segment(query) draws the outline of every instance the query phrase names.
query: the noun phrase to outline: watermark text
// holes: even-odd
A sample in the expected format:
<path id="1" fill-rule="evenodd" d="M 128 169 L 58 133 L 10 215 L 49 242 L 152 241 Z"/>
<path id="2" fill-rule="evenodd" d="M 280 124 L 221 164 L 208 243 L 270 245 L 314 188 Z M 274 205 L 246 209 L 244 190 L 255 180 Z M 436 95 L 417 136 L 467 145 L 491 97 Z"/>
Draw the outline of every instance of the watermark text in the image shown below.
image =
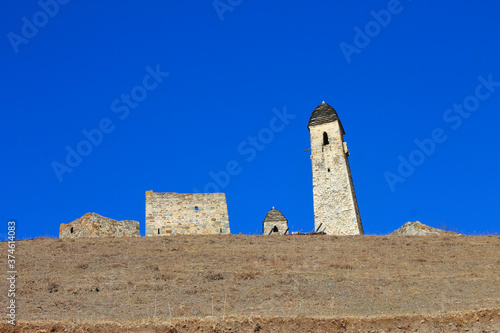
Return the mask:
<path id="1" fill-rule="evenodd" d="M 16 264 L 15 249 L 16 245 L 15 241 L 16 237 L 16 225 L 15 221 L 9 221 L 7 227 L 8 231 L 7 252 L 7 268 L 8 266 L 7 275 L 7 279 L 9 287 L 7 295 L 8 297 L 7 311 L 8 323 L 15 326 L 16 320 L 16 275 L 17 271 L 16 268 Z"/>
<path id="2" fill-rule="evenodd" d="M 437 150 L 437 146 L 447 141 L 448 137 L 445 129 L 441 127 L 437 127 L 431 131 L 429 137 L 421 140 L 417 139 L 413 140 L 417 147 L 406 156 L 400 155 L 398 157 L 399 164 L 397 168 L 397 172 L 385 171 L 384 176 L 387 184 L 391 192 L 395 192 L 397 184 L 405 182 L 407 178 L 414 174 L 416 168 L 422 165 Z M 465 97 L 461 103 L 454 103 L 452 107 L 445 110 L 442 116 L 443 122 L 448 123 L 453 131 L 458 130 L 462 125 L 464 120 L 469 118 L 474 112 L 478 110 L 481 101 L 488 99 L 498 86 L 500 88 L 500 81 L 494 81 L 490 73 L 486 78 L 481 75 L 477 77 L 479 84 L 474 88 L 474 93 Z"/>
<path id="3" fill-rule="evenodd" d="M 60 5 L 64 5 L 70 2 L 70 0 L 41 0 L 37 2 L 41 10 L 35 12 L 30 19 L 24 15 L 21 19 L 22 23 L 20 34 L 18 34 L 11 31 L 6 35 L 16 55 L 19 51 L 19 46 L 22 44 L 26 44 L 38 34 L 40 28 L 44 27 L 48 24 L 49 20 L 57 15 L 60 9 Z"/>
<path id="4" fill-rule="evenodd" d="M 286 106 L 285 105 L 281 111 L 275 108 L 272 110 L 273 115 L 269 121 L 268 126 L 263 128 L 255 135 L 250 135 L 244 140 L 238 144 L 237 149 L 238 154 L 248 163 L 252 162 L 257 156 L 259 152 L 264 150 L 274 139 L 276 134 L 283 131 L 285 128 L 296 115 L 288 113 Z M 203 188 L 203 193 L 217 193 L 228 186 L 232 177 L 239 175 L 243 170 L 243 162 L 235 160 L 231 160 L 226 163 L 224 170 L 216 171 L 218 172 L 210 171 L 208 174 L 211 179 Z M 202 192 L 197 188 L 192 190 L 196 193 Z"/>
<path id="5" fill-rule="evenodd" d="M 393 16 L 400 14 L 404 9 L 399 0 L 389 0 L 387 4 L 387 8 L 377 11 L 371 9 L 370 14 L 373 18 L 373 20 L 368 21 L 362 29 L 356 25 L 353 29 L 355 33 L 352 44 L 341 42 L 339 46 L 348 64 L 351 63 L 353 54 L 358 54 L 369 45 L 373 38 L 377 37 L 381 33 L 382 29 L 388 26 L 391 22 Z"/>
<path id="6" fill-rule="evenodd" d="M 80 132 L 84 138 L 74 146 L 67 145 L 65 148 L 66 152 L 66 156 L 63 162 L 53 161 L 51 166 L 59 182 L 63 182 L 63 175 L 71 172 L 82 163 L 83 159 L 91 154 L 95 148 L 102 143 L 106 134 L 111 134 L 116 128 L 115 123 L 111 118 L 105 117 L 101 119 L 96 127 L 89 130 L 84 129 Z M 158 87 L 170 73 L 161 71 L 158 63 L 154 69 L 148 65 L 145 69 L 147 73 L 143 78 L 141 83 L 130 90 L 130 93 L 125 93 L 121 94 L 120 98 L 113 100 L 110 106 L 111 111 L 117 115 L 120 120 L 125 120 L 130 114 L 131 110 L 137 108 L 140 102 L 144 101 L 148 95 L 148 91 L 151 91 Z"/>

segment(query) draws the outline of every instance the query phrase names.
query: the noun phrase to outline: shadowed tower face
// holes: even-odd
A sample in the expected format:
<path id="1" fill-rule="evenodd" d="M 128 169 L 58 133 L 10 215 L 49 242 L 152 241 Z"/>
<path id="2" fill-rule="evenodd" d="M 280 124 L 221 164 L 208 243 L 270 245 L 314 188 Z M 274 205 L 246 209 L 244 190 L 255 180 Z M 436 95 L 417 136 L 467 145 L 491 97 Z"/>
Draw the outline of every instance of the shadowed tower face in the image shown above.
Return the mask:
<path id="1" fill-rule="evenodd" d="M 345 132 L 338 116 L 333 107 L 323 102 L 313 111 L 308 124 L 311 140 L 311 155 L 313 182 L 313 191 L 315 222 L 315 229 L 331 235 L 354 235 L 363 234 L 363 230 L 348 160 L 348 150 L 343 138 Z"/>

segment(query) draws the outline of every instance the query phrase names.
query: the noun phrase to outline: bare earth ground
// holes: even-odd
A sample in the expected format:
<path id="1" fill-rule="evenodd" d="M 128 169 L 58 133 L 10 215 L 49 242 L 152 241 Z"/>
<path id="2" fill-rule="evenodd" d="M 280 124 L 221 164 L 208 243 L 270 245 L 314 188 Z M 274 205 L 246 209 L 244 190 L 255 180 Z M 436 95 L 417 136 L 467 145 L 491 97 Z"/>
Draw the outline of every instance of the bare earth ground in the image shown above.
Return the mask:
<path id="1" fill-rule="evenodd" d="M 500 236 L 345 236 L 303 235 L 273 236 L 217 235 L 140 238 L 74 239 L 54 239 L 42 238 L 16 242 L 17 278 L 17 331 L 144 332 L 188 332 L 193 331 L 218 332 L 351 332 L 500 332 Z M 16 331 L 3 321 L 0 325 L 1 331 Z M 1 294 L 3 304 L 7 304 L 7 292 Z M 1 250 L 7 254 L 6 242 L 1 242 Z"/>

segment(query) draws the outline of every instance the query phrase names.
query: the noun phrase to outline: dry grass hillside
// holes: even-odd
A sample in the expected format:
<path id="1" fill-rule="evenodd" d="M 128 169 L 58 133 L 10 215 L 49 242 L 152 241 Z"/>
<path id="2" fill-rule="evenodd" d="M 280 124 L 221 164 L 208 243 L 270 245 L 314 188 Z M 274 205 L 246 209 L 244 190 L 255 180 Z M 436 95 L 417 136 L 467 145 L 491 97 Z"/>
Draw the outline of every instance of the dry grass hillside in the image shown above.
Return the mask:
<path id="1" fill-rule="evenodd" d="M 500 329 L 500 236 L 348 236 L 340 237 L 316 235 L 262 236 L 232 235 L 140 238 L 74 239 L 40 239 L 17 241 L 16 253 L 18 269 L 17 294 L 19 329 L 26 331 L 50 330 L 57 331 L 71 330 L 114 332 L 130 330 L 179 332 L 200 330 L 221 332 L 314 331 L 372 331 L 376 332 L 433 331 L 479 331 L 494 332 Z M 0 328 L 8 331 L 9 325 L 2 323 Z M 3 292 L 3 304 L 7 303 L 7 295 Z M 6 243 L 2 242 L 2 249 L 6 254 Z"/>

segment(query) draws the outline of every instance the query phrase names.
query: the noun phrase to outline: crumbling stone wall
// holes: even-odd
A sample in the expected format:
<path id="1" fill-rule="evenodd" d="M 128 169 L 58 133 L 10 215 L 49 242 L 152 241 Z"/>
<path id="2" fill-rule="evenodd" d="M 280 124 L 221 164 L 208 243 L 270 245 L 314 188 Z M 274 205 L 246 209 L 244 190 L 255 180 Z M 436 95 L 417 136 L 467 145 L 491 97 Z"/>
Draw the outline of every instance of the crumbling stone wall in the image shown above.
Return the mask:
<path id="1" fill-rule="evenodd" d="M 60 225 L 59 238 L 86 238 L 109 237 L 140 237 L 140 227 L 138 221 L 126 220 L 119 221 L 99 215 L 95 213 L 88 213 L 83 216 L 69 223 Z"/>
<path id="2" fill-rule="evenodd" d="M 281 211 L 278 210 L 273 207 L 267 214 L 263 222 L 263 235 L 275 235 L 277 234 L 282 235 L 287 231 L 288 227 L 288 221 L 284 216 Z M 271 230 L 273 231 L 271 234 Z"/>
<path id="3" fill-rule="evenodd" d="M 146 191 L 146 236 L 163 236 L 181 234 L 229 234 L 230 231 L 226 198 L 224 193 L 156 193 L 152 191 Z"/>

